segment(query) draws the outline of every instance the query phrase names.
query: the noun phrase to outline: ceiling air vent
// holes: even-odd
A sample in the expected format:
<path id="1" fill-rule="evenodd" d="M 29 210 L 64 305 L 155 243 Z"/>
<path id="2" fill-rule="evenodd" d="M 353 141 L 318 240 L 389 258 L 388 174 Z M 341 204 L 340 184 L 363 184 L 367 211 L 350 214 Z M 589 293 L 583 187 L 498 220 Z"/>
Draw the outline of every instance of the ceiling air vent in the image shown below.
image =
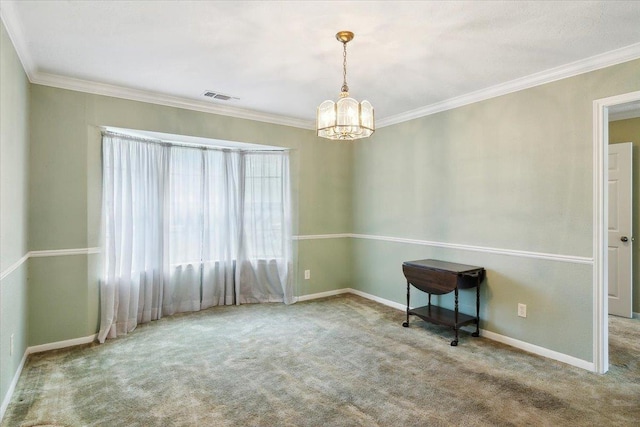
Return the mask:
<path id="1" fill-rule="evenodd" d="M 224 94 L 212 91 L 204 91 L 203 96 L 213 99 L 226 101 L 233 100 L 239 100 L 239 98 Z"/>

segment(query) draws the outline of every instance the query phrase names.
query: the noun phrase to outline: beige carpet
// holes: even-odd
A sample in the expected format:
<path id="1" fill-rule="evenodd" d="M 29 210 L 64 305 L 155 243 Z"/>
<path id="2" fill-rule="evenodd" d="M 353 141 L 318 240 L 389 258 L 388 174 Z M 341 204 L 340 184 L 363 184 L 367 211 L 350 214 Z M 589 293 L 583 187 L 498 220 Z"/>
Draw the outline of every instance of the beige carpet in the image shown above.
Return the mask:
<path id="1" fill-rule="evenodd" d="M 410 329 L 401 327 L 404 313 L 350 294 L 291 305 L 269 304 L 220 307 L 193 314 L 176 316 L 141 326 L 130 335 L 106 342 L 30 356 L 1 426 L 447 426 L 452 425 L 475 426 L 639 426 L 640 413 L 640 327 L 637 320 L 611 319 L 611 370 L 603 376 L 522 352 L 483 338 L 473 338 L 463 331 L 458 348 L 449 346 L 452 331 L 413 319 Z"/>

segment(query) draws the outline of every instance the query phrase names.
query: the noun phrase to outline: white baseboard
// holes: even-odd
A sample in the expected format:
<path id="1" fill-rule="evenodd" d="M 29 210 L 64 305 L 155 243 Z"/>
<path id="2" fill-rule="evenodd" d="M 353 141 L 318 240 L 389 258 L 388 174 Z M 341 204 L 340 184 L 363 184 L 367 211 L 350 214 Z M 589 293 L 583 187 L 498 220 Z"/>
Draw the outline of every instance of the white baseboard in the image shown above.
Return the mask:
<path id="1" fill-rule="evenodd" d="M 74 346 L 91 343 L 96 340 L 98 334 L 94 334 L 89 336 L 79 338 L 56 342 L 33 346 L 27 348 L 27 353 L 30 354 L 38 353 L 51 350 L 61 349 Z"/>
<path id="2" fill-rule="evenodd" d="M 595 364 L 581 359 L 532 344 L 482 329 L 479 330 L 481 336 L 519 349 L 534 354 L 558 361 L 593 372 L 595 372 Z M 404 311 L 406 310 L 406 305 L 382 298 L 351 288 L 346 288 L 330 292 L 332 296 L 345 293 L 351 293 L 374 301 L 390 307 Z M 321 298 L 325 296 L 331 296 L 330 295 L 315 294 L 304 296 L 305 300 L 308 299 Z"/>
<path id="3" fill-rule="evenodd" d="M 294 300 L 298 301 L 304 301 L 322 298 L 338 295 L 351 292 L 351 288 L 344 288 L 342 289 L 329 291 L 311 294 L 299 296 Z"/>
<path id="4" fill-rule="evenodd" d="M 402 304 L 370 294 L 363 292 L 359 290 L 348 288 L 349 293 L 353 293 L 354 294 L 368 299 L 393 308 L 403 311 L 406 311 L 406 305 Z"/>
<path id="5" fill-rule="evenodd" d="M 595 372 L 595 364 L 575 357 L 558 352 L 539 346 L 515 339 L 482 329 L 480 329 L 480 336 L 505 344 L 525 351 L 531 353 L 568 364 L 577 367 L 593 372 Z"/>
<path id="6" fill-rule="evenodd" d="M 296 301 L 304 301 L 322 298 L 332 296 L 348 293 L 354 294 L 379 303 L 401 310 L 406 310 L 406 306 L 383 298 L 378 297 L 374 295 L 366 293 L 356 289 L 350 288 L 342 288 L 342 289 L 306 295 L 304 295 L 297 297 Z"/>
<path id="7" fill-rule="evenodd" d="M 14 376 L 7 392 L 0 407 L 0 423 L 4 416 L 9 404 L 22 371 L 29 353 L 27 348 L 24 354 Z"/>

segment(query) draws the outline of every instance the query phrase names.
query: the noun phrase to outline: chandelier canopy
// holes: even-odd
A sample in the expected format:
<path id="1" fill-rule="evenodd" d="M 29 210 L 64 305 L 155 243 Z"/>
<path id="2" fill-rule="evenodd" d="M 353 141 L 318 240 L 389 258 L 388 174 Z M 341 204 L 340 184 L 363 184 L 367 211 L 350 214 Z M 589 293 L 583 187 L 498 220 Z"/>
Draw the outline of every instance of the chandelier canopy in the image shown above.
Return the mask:
<path id="1" fill-rule="evenodd" d="M 335 140 L 353 140 L 368 137 L 375 131 L 374 110 L 370 102 L 364 100 L 360 102 L 349 96 L 349 89 L 346 80 L 346 70 L 347 58 L 346 47 L 347 43 L 353 39 L 354 35 L 351 31 L 341 31 L 336 34 L 336 39 L 343 44 L 343 83 L 338 101 L 327 100 L 321 103 L 317 109 L 317 120 L 316 127 L 318 136 Z"/>

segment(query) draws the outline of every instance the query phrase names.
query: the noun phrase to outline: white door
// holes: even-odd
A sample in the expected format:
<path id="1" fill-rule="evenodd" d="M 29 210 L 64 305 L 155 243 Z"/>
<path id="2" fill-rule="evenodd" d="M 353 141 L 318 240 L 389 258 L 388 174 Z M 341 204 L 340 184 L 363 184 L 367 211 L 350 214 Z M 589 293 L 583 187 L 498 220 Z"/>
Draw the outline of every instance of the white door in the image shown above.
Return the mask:
<path id="1" fill-rule="evenodd" d="M 632 230 L 631 226 L 632 208 L 632 186 L 631 182 L 632 168 L 632 143 L 609 144 L 608 191 L 608 270 L 609 314 L 632 318 Z"/>

